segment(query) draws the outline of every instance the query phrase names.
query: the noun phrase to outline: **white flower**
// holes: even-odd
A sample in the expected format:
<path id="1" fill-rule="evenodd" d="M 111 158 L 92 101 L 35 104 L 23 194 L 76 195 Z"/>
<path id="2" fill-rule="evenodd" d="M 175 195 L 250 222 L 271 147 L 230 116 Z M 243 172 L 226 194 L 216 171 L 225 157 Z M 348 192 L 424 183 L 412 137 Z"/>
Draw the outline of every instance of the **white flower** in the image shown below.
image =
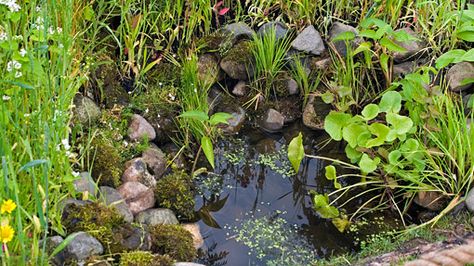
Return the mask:
<path id="1" fill-rule="evenodd" d="M 75 177 L 78 177 L 79 176 L 79 172 L 72 171 L 72 175 Z"/>
<path id="2" fill-rule="evenodd" d="M 162 86 L 164 84 L 161 82 L 159 82 L 159 86 Z"/>
<path id="3" fill-rule="evenodd" d="M 30 117 L 31 114 L 27 113 L 25 113 L 24 116 L 25 118 Z"/>
<path id="4" fill-rule="evenodd" d="M 148 107 L 146 110 L 145 108 L 145 113 L 146 115 L 149 111 Z"/>
<path id="5" fill-rule="evenodd" d="M 56 30 L 56 31 L 58 34 L 62 33 L 62 28 L 61 27 L 57 27 Z"/>
<path id="6" fill-rule="evenodd" d="M 64 138 L 66 139 L 61 140 L 62 145 L 64 146 L 65 150 L 69 150 L 70 148 L 69 142 L 68 138 Z"/>
<path id="7" fill-rule="evenodd" d="M 14 68 L 18 70 L 19 69 L 22 67 L 22 64 L 17 61 L 13 60 Z"/>
<path id="8" fill-rule="evenodd" d="M 3 101 L 8 101 L 12 98 L 11 97 L 7 95 L 3 95 L 2 98 Z"/>
<path id="9" fill-rule="evenodd" d="M 6 33 L 4 32 L 0 32 L 0 41 L 4 41 L 7 40 L 8 37 Z"/>
<path id="10" fill-rule="evenodd" d="M 174 101 L 175 100 L 175 96 L 170 93 L 169 92 L 168 97 L 172 100 L 170 101 Z"/>
<path id="11" fill-rule="evenodd" d="M 19 53 L 23 58 L 27 53 L 27 51 L 23 48 L 22 48 Z"/>
<path id="12" fill-rule="evenodd" d="M 18 61 L 14 60 L 7 62 L 7 72 L 12 72 L 14 68 L 15 69 L 20 69 L 22 65 Z"/>
<path id="13" fill-rule="evenodd" d="M 51 35 L 55 34 L 55 32 L 54 28 L 50 26 L 48 30 L 49 34 Z"/>
<path id="14" fill-rule="evenodd" d="M 6 6 L 10 9 L 11 12 L 16 12 L 20 10 L 21 8 L 16 2 L 16 0 L 0 0 L 0 4 L 2 4 Z"/>
<path id="15" fill-rule="evenodd" d="M 22 72 L 21 71 L 17 71 L 15 74 L 15 78 L 20 78 L 22 76 Z"/>
<path id="16" fill-rule="evenodd" d="M 41 6 L 36 6 L 36 12 L 40 12 L 41 10 Z"/>
<path id="17" fill-rule="evenodd" d="M 12 72 L 13 68 L 13 62 L 11 61 L 10 60 L 7 64 L 7 72 Z"/>

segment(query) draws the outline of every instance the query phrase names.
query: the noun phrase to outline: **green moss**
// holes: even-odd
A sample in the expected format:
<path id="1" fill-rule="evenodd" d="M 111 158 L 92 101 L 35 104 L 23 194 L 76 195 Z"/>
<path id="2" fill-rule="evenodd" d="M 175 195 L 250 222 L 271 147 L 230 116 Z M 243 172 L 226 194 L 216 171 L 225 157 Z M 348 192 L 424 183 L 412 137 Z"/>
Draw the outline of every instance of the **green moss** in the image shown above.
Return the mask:
<path id="1" fill-rule="evenodd" d="M 282 72 L 278 74 L 273 81 L 272 86 L 273 89 L 277 97 L 285 97 L 289 95 L 288 86 L 288 81 L 290 78 L 290 77 L 286 72 Z"/>
<path id="2" fill-rule="evenodd" d="M 113 208 L 108 207 L 100 203 L 91 203 L 83 206 L 71 206 L 71 210 L 68 210 L 68 215 L 63 222 L 69 233 L 74 232 L 83 231 L 87 232 L 94 237 L 106 247 L 110 254 L 124 252 L 124 247 L 120 244 L 122 239 L 121 231 L 122 227 L 126 227 L 127 225 L 120 214 Z"/>
<path id="3" fill-rule="evenodd" d="M 149 252 L 145 251 L 132 251 L 134 252 L 125 253 L 121 254 L 121 257 L 119 266 L 172 266 L 174 262 L 172 258 L 167 255 L 163 255 L 153 254 Z"/>
<path id="4" fill-rule="evenodd" d="M 183 171 L 179 171 L 164 177 L 157 182 L 155 193 L 155 197 L 158 203 L 161 207 L 168 208 L 174 211 L 179 218 L 187 220 L 191 219 L 194 215 L 194 207 L 195 203 L 192 188 L 192 178 L 187 174 Z"/>
<path id="5" fill-rule="evenodd" d="M 112 108 L 116 105 L 124 106 L 128 104 L 129 100 L 129 96 L 128 94 L 122 85 L 120 79 L 120 74 L 117 65 L 115 65 L 111 59 L 107 57 L 103 57 L 98 59 L 98 61 L 105 62 L 99 65 L 93 76 L 93 83 L 100 89 L 96 92 L 100 95 L 101 102 L 103 102 L 107 108 Z"/>
<path id="6" fill-rule="evenodd" d="M 178 261 L 192 261 L 196 258 L 197 254 L 193 244 L 192 234 L 183 228 L 179 225 L 157 225 L 149 228 L 152 240 L 152 251 L 157 253 L 169 255 L 172 258 Z"/>
<path id="7" fill-rule="evenodd" d="M 248 41 L 242 41 L 238 43 L 231 49 L 230 49 L 225 58 L 225 60 L 230 61 L 232 61 L 247 64 L 245 65 L 250 65 L 250 64 L 252 60 L 252 42 Z"/>
<path id="8" fill-rule="evenodd" d="M 156 86 L 160 84 L 165 85 L 179 86 L 180 79 L 180 75 L 181 71 L 179 66 L 169 62 L 162 62 L 154 67 L 152 70 L 147 73 L 148 86 Z"/>
<path id="9" fill-rule="evenodd" d="M 232 47 L 233 37 L 231 34 L 226 33 L 223 31 L 216 31 L 200 39 L 197 44 L 198 50 L 203 53 L 218 52 L 221 56 L 225 56 L 231 47 Z"/>
<path id="10" fill-rule="evenodd" d="M 95 156 L 93 161 L 92 170 L 92 176 L 100 185 L 116 187 L 120 186 L 121 180 L 122 170 L 121 157 L 116 147 L 112 143 L 112 139 L 107 139 L 102 136 L 98 136 L 92 141 L 91 145 L 95 152 Z"/>

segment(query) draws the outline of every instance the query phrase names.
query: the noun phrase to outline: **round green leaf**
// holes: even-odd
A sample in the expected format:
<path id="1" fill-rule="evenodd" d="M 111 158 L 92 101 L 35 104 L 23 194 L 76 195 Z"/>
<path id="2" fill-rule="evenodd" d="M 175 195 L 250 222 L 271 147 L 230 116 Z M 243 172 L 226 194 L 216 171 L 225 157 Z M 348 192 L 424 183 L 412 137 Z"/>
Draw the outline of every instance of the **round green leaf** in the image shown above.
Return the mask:
<path id="1" fill-rule="evenodd" d="M 399 92 L 393 91 L 389 91 L 385 93 L 384 93 L 379 104 L 380 113 L 381 112 L 385 112 L 387 113 L 392 112 L 397 113 L 401 110 L 401 105 L 402 97 Z"/>
<path id="2" fill-rule="evenodd" d="M 351 118 L 351 115 L 349 114 L 339 112 L 331 111 L 326 117 L 325 119 L 324 126 L 325 131 L 329 134 L 331 138 L 337 141 L 343 140 L 342 139 L 342 130 L 345 125 L 346 127 L 346 125 Z"/>
<path id="3" fill-rule="evenodd" d="M 363 110 L 362 111 L 362 116 L 363 116 L 365 120 L 371 120 L 375 118 L 379 113 L 379 109 L 378 105 L 374 104 L 370 104 L 366 106 L 365 106 Z"/>
<path id="4" fill-rule="evenodd" d="M 363 154 L 359 163 L 359 167 L 361 168 L 361 171 L 368 174 L 374 172 L 377 168 L 378 164 L 380 161 L 381 160 L 377 157 L 373 161 L 367 154 Z"/>

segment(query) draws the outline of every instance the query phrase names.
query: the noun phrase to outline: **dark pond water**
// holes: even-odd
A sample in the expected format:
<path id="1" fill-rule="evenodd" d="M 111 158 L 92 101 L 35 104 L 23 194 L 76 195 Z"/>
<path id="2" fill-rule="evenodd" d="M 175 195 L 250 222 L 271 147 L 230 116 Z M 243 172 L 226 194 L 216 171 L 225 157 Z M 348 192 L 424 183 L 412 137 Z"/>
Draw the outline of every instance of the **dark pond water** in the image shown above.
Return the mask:
<path id="1" fill-rule="evenodd" d="M 319 217 L 311 207 L 310 190 L 315 190 L 319 193 L 334 191 L 333 184 L 324 177 L 324 168 L 327 163 L 317 159 L 305 159 L 298 174 L 294 174 L 286 157 L 286 147 L 294 136 L 303 131 L 306 152 L 335 158 L 343 156 L 341 149 L 337 143 L 322 147 L 328 137 L 321 132 L 307 131 L 297 123 L 278 134 L 267 134 L 255 129 L 245 131 L 234 139 L 226 139 L 216 148 L 216 165 L 215 174 L 205 176 L 200 179 L 200 195 L 196 198 L 198 208 L 203 206 L 202 218 L 199 222 L 207 251 L 207 259 L 200 261 L 207 265 L 310 265 L 311 261 L 331 255 L 355 249 L 352 238 L 338 231 L 330 221 Z"/>

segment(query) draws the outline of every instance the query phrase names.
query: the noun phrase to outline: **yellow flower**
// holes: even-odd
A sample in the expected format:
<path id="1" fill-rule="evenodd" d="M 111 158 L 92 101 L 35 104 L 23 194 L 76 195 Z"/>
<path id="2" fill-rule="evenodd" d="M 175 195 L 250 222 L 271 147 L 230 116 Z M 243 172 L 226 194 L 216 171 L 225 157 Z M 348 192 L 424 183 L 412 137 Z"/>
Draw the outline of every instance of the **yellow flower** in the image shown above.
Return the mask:
<path id="1" fill-rule="evenodd" d="M 6 212 L 10 213 L 16 208 L 16 204 L 10 199 L 8 200 L 4 200 L 2 206 L 1 204 L 0 213 L 3 214 Z"/>
<path id="2" fill-rule="evenodd" d="M 15 232 L 13 228 L 9 225 L 3 225 L 1 226 L 0 227 L 0 241 L 4 242 L 2 243 L 7 243 L 11 241 L 13 238 Z"/>

